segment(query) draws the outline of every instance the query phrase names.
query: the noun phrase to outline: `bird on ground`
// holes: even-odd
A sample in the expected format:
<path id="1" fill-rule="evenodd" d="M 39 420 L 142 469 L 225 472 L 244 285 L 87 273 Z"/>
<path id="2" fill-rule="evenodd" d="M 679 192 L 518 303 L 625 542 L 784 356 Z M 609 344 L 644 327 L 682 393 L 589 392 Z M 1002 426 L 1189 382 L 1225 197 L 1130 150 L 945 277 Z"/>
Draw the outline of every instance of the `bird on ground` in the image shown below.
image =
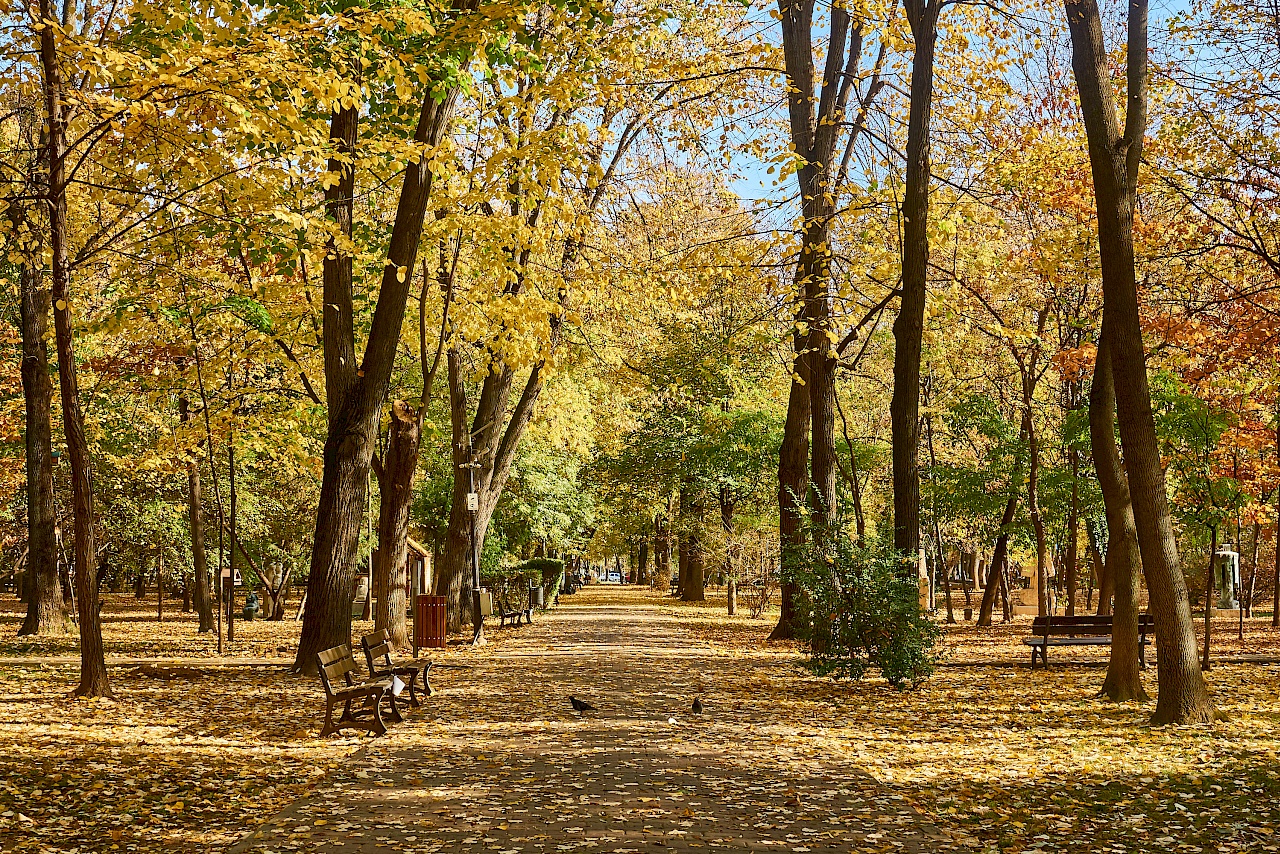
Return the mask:
<path id="1" fill-rule="evenodd" d="M 696 714 L 703 714 L 703 705 L 700 698 L 695 698 L 692 705 L 692 712 Z"/>
<path id="2" fill-rule="evenodd" d="M 575 697 L 571 696 L 569 699 L 574 710 L 580 712 L 594 711 L 597 709 L 590 704 Z"/>

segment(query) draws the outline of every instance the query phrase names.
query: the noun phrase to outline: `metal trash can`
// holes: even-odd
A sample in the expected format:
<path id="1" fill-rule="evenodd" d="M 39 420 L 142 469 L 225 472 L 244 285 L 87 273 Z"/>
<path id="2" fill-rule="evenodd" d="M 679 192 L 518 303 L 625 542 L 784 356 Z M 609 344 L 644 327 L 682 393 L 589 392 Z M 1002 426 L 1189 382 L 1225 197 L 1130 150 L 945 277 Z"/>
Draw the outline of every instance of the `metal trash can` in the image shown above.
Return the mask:
<path id="1" fill-rule="evenodd" d="M 445 648 L 447 641 L 447 625 L 446 596 L 417 595 L 415 604 L 413 632 L 414 636 L 414 653 L 416 658 L 418 648 Z"/>

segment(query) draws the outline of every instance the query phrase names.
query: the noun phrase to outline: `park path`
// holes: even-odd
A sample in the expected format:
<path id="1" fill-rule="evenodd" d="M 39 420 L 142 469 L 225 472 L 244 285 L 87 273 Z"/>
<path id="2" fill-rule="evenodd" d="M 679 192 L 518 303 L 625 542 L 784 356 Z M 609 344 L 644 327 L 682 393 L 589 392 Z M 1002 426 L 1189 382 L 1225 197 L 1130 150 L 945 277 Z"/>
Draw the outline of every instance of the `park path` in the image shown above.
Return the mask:
<path id="1" fill-rule="evenodd" d="M 696 639 L 648 593 L 614 586 L 593 586 L 567 598 L 531 626 L 490 631 L 515 634 L 462 665 L 432 673 L 438 694 L 319 786 L 233 847 L 231 852 L 495 852 L 852 851 L 936 851 L 948 848 L 946 840 L 902 800 L 865 773 L 821 749 L 795 749 L 806 723 L 764 691 L 741 690 L 746 668 L 794 668 L 794 658 L 765 654 L 756 660 L 713 650 Z M 600 711 L 579 715 L 570 710 L 569 695 L 590 700 Z M 694 696 L 701 696 L 707 711 L 699 717 L 689 710 Z"/>

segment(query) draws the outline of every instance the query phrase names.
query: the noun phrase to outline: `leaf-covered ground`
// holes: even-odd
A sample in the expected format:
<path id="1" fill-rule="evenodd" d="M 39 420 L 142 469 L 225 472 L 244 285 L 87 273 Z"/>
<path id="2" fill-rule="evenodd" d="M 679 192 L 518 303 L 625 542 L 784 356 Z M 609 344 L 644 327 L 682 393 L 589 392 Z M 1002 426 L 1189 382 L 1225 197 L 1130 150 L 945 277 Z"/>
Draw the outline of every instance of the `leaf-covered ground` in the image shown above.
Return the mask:
<path id="1" fill-rule="evenodd" d="M 236 623 L 237 639 L 224 660 L 216 656 L 216 638 L 196 635 L 196 622 L 168 604 L 164 622 L 155 621 L 155 601 L 138 603 L 130 596 L 107 596 L 104 633 L 114 700 L 69 700 L 79 674 L 76 638 L 16 638 L 21 612 L 12 596 L 0 600 L 0 852 L 144 851 L 220 851 L 323 778 L 329 769 L 368 742 L 358 734 L 318 738 L 324 705 L 318 679 L 288 674 L 300 623 Z M 130 658 L 170 661 L 188 669 L 185 677 L 168 679 L 146 675 Z M 466 650 L 452 649 L 436 656 L 442 662 L 467 658 Z M 356 622 L 356 632 L 371 630 L 371 624 Z M 447 667 L 435 679 L 449 681 Z"/>
<path id="2" fill-rule="evenodd" d="M 943 645 L 947 665 L 915 692 L 900 693 L 872 681 L 855 687 L 812 678 L 789 667 L 751 668 L 734 693 L 771 696 L 806 725 L 787 737 L 825 745 L 909 799 L 921 812 L 953 835 L 955 845 L 993 851 L 1280 851 L 1280 634 L 1266 618 L 1247 623 L 1243 642 L 1234 623 L 1214 621 L 1214 652 L 1223 659 L 1262 658 L 1217 664 L 1208 675 L 1215 702 L 1230 720 L 1206 726 L 1153 728 L 1145 725 L 1150 706 L 1108 703 L 1094 698 L 1105 673 L 1106 648 L 1051 650 L 1049 659 L 1084 661 L 1030 672 L 1021 638 L 1029 633 L 1029 617 L 1009 625 L 980 630 L 970 625 L 952 626 Z M 765 641 L 771 622 L 724 617 L 721 601 L 665 607 L 713 648 L 736 652 L 746 661 L 778 649 Z M 1149 650 L 1148 692 L 1155 694 L 1154 651 Z"/>
<path id="3" fill-rule="evenodd" d="M 1063 657 L 1087 662 L 1031 672 L 1024 664 L 1027 621 L 989 631 L 959 626 L 948 635 L 948 665 L 917 691 L 900 694 L 877 682 L 843 685 L 805 674 L 793 647 L 765 642 L 771 620 L 724 616 L 722 600 L 691 606 L 635 589 L 591 587 L 528 627 L 491 631 L 492 644 L 479 652 L 452 648 L 438 656 L 437 695 L 383 739 L 318 737 L 322 704 L 316 679 L 290 676 L 285 667 L 299 624 L 242 623 L 229 659 L 221 661 L 189 621 L 168 613 L 165 624 L 126 596 L 109 601 L 106 639 L 116 700 L 91 703 L 66 698 L 75 681 L 74 640 L 15 640 L 18 613 L 12 598 L 0 601 L 0 851 L 219 851 L 273 816 L 252 850 L 413 851 L 895 850 L 1280 851 L 1280 699 L 1276 698 L 1280 665 L 1257 661 L 1220 663 L 1209 676 L 1216 700 L 1231 720 L 1206 727 L 1147 728 L 1145 707 L 1096 701 L 1104 650 L 1069 650 Z M 1215 625 L 1215 649 L 1224 658 L 1271 653 L 1278 633 L 1256 620 L 1242 643 Z M 148 676 L 118 656 L 179 662 L 202 673 L 168 681 Z M 581 718 L 567 709 L 568 692 L 596 701 L 601 713 Z M 700 719 L 687 712 L 694 694 L 708 706 Z"/>

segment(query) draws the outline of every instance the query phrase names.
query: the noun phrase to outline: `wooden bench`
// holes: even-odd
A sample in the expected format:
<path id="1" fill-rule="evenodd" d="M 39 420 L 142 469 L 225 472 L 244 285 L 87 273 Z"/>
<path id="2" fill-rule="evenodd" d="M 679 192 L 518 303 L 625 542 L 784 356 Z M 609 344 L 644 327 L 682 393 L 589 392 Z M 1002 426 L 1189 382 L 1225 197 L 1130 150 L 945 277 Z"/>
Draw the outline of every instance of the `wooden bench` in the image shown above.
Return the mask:
<path id="1" fill-rule="evenodd" d="M 429 681 L 429 673 L 432 663 L 429 659 L 398 663 L 393 662 L 391 655 L 394 650 L 389 638 L 389 632 L 384 629 L 362 637 L 361 644 L 371 678 L 388 678 L 393 676 L 403 678 L 409 690 L 410 705 L 417 708 L 420 704 L 417 698 L 417 685 L 420 677 L 425 697 L 430 697 L 434 692 Z"/>
<path id="2" fill-rule="evenodd" d="M 1036 616 L 1033 622 L 1031 637 L 1023 638 L 1024 643 L 1031 647 L 1031 667 L 1035 669 L 1037 654 L 1043 666 L 1047 668 L 1047 647 L 1054 646 L 1110 645 L 1112 641 L 1113 616 L 1082 615 L 1078 616 Z M 1138 621 L 1139 641 L 1139 662 L 1145 670 L 1145 647 L 1149 644 L 1148 635 L 1154 633 L 1154 618 L 1149 614 L 1141 614 Z"/>
<path id="3" fill-rule="evenodd" d="M 526 601 L 526 606 L 522 609 L 514 609 L 509 607 L 495 597 L 498 607 L 498 615 L 500 619 L 500 627 L 505 627 L 509 622 L 515 626 L 520 626 L 522 618 L 531 624 L 532 620 L 532 604 L 531 599 Z"/>
<path id="4" fill-rule="evenodd" d="M 348 644 L 318 652 L 319 671 L 327 700 L 324 726 L 320 735 L 324 736 L 348 727 L 370 731 L 378 735 L 386 734 L 386 727 L 383 721 L 381 706 L 384 699 L 389 700 L 391 720 L 398 722 L 403 720 L 392 694 L 392 678 L 356 679 L 352 675 L 361 672 Z M 342 714 L 335 722 L 332 713 L 338 703 L 344 705 Z M 361 701 L 362 708 L 358 710 L 352 708 L 355 701 Z"/>

